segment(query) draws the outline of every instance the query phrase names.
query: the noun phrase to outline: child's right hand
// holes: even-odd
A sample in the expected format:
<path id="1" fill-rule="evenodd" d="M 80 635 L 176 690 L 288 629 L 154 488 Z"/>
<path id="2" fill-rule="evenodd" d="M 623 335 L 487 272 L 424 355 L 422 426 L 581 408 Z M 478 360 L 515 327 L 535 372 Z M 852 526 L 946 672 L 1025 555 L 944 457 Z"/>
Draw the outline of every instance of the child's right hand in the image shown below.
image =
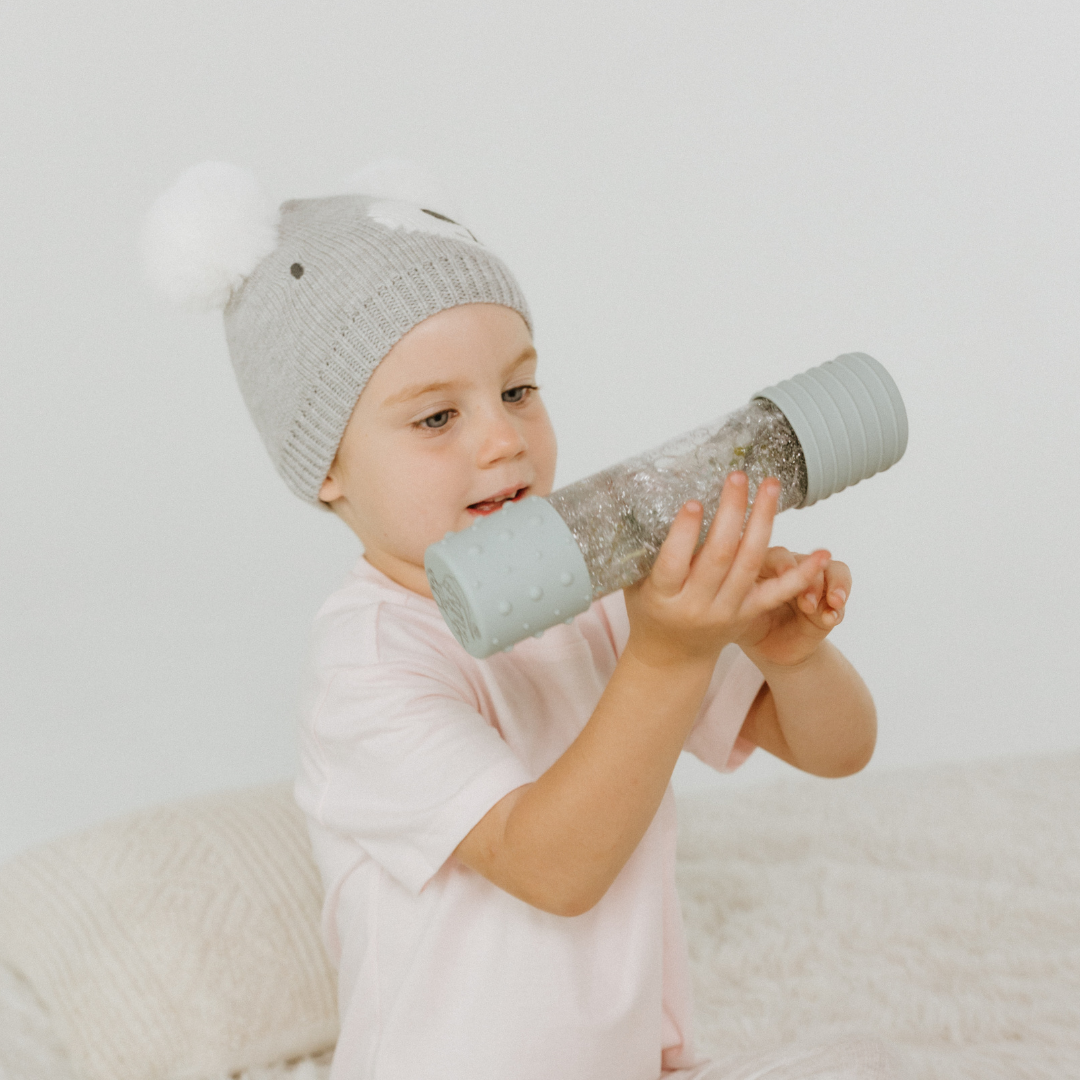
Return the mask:
<path id="1" fill-rule="evenodd" d="M 746 517 L 748 482 L 745 473 L 735 471 L 726 479 L 718 510 L 703 545 L 695 554 L 704 512 L 699 502 L 688 502 L 678 512 L 649 575 L 624 591 L 631 630 L 626 650 L 651 667 L 713 666 L 724 646 L 738 639 L 753 621 L 808 590 L 831 556 L 825 551 L 817 551 L 777 577 L 757 580 L 766 556 L 780 492 L 780 481 L 770 477 L 760 485 L 748 521 Z"/>
<path id="2" fill-rule="evenodd" d="M 547 912 L 568 916 L 581 915 L 598 902 L 619 874 L 657 813 L 681 750 L 697 715 L 722 647 L 741 638 L 761 615 L 808 591 L 829 556 L 820 551 L 774 576 L 759 575 L 765 560 L 781 485 L 774 479 L 763 482 L 744 530 L 748 483 L 745 474 L 735 473 L 727 479 L 715 520 L 701 549 L 695 554 L 703 516 L 700 504 L 687 503 L 676 517 L 649 576 L 624 591 L 630 623 L 630 638 L 589 720 L 568 749 L 534 782 L 515 789 L 494 805 L 454 850 L 459 860 L 511 894 Z"/>

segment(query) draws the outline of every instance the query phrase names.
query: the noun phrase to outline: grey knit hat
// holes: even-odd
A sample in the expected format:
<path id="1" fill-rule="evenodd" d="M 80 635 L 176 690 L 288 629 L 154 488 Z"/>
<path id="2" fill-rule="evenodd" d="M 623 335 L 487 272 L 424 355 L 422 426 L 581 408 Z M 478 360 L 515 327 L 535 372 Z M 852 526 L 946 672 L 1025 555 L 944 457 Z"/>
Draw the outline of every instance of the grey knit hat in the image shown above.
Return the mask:
<path id="1" fill-rule="evenodd" d="M 431 207 L 404 199 L 356 194 L 288 201 L 276 210 L 262 199 L 251 175 L 221 163 L 208 163 L 187 171 L 151 210 L 144 238 L 149 272 L 173 299 L 223 307 L 229 350 L 243 397 L 274 463 L 293 493 L 321 507 L 318 495 L 357 400 L 375 368 L 401 337 L 423 320 L 447 308 L 470 303 L 495 303 L 519 312 L 531 330 L 532 323 L 523 292 L 506 266 L 465 228 Z"/>

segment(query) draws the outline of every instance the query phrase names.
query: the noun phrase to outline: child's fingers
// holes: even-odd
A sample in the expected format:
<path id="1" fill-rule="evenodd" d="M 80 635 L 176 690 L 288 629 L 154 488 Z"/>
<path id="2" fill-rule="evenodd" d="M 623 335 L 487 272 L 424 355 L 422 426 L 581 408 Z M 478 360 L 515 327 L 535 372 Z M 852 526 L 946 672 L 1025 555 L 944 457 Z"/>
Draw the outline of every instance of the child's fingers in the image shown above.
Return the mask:
<path id="1" fill-rule="evenodd" d="M 757 579 L 766 558 L 773 520 L 775 516 L 780 494 L 780 483 L 773 478 L 767 478 L 759 487 L 736 553 L 719 592 L 721 602 L 735 611 L 739 610 Z"/>
<path id="2" fill-rule="evenodd" d="M 748 493 L 748 483 L 746 475 L 741 472 L 734 472 L 725 479 L 718 508 L 703 545 L 694 560 L 692 570 L 694 586 L 702 591 L 707 603 L 712 601 L 729 571 L 739 549 L 746 512 Z"/>
<path id="3" fill-rule="evenodd" d="M 703 512 L 701 504 L 695 501 L 690 501 L 680 508 L 659 551 L 650 574 L 650 582 L 664 596 L 674 596 L 681 590 L 690 571 L 690 565 L 700 534 Z"/>
<path id="4" fill-rule="evenodd" d="M 764 559 L 761 572 L 766 576 L 773 577 L 779 576 L 787 570 L 798 565 L 798 560 L 794 554 L 785 547 L 779 546 L 769 548 Z"/>
<path id="5" fill-rule="evenodd" d="M 831 561 L 826 567 L 824 573 L 825 580 L 821 616 L 824 625 L 831 629 L 843 620 L 847 599 L 850 594 L 852 580 L 849 568 L 843 562 Z"/>
<path id="6" fill-rule="evenodd" d="M 801 560 L 778 577 L 759 582 L 750 610 L 748 614 L 754 617 L 777 607 L 794 599 L 801 594 L 808 591 L 814 579 L 822 572 L 830 557 L 829 551 L 819 550 Z"/>
<path id="7" fill-rule="evenodd" d="M 845 604 L 851 588 L 851 576 L 849 568 L 843 563 L 831 560 L 815 578 L 812 585 L 797 601 L 801 611 L 823 627 L 831 628 L 841 621 Z"/>
<path id="8" fill-rule="evenodd" d="M 842 609 L 851 593 L 852 581 L 852 576 L 849 568 L 845 563 L 831 560 L 825 569 L 825 586 L 824 590 L 826 602 L 832 609 Z"/>
<path id="9" fill-rule="evenodd" d="M 825 579 L 824 568 L 815 576 L 808 588 L 798 597 L 797 603 L 800 610 L 807 615 L 813 615 L 819 610 L 825 586 Z"/>

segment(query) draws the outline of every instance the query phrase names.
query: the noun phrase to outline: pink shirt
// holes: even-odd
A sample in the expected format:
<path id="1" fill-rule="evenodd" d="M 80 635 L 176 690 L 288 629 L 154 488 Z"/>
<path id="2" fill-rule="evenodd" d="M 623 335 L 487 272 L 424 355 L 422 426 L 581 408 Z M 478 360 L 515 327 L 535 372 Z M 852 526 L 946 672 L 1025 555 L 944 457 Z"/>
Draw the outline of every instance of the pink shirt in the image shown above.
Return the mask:
<path id="1" fill-rule="evenodd" d="M 671 787 L 637 848 L 601 901 L 580 917 L 548 915 L 503 891 L 451 856 L 458 843 L 501 797 L 540 776 L 566 749 L 587 722 L 629 636 L 622 592 L 595 603 L 579 617 L 481 662 L 470 657 L 451 635 L 433 601 L 399 586 L 362 559 L 315 617 L 311 680 L 302 729 L 297 801 L 306 814 L 326 892 L 322 934 L 338 972 L 341 1031 L 330 1080 L 657 1080 L 661 1072 L 694 1065 L 687 956 L 674 880 L 676 823 Z M 737 735 L 763 677 L 735 646 L 724 650 L 686 749 L 720 770 L 734 769 L 753 747 Z"/>

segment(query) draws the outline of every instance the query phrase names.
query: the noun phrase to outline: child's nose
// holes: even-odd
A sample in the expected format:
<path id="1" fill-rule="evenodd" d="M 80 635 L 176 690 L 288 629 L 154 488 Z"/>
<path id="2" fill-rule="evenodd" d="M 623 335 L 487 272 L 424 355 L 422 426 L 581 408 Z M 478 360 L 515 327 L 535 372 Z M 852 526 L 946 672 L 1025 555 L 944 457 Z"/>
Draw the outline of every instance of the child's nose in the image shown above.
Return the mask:
<path id="1" fill-rule="evenodd" d="M 527 449 L 527 443 L 519 427 L 502 409 L 485 418 L 480 442 L 479 457 L 482 464 L 516 456 Z"/>

